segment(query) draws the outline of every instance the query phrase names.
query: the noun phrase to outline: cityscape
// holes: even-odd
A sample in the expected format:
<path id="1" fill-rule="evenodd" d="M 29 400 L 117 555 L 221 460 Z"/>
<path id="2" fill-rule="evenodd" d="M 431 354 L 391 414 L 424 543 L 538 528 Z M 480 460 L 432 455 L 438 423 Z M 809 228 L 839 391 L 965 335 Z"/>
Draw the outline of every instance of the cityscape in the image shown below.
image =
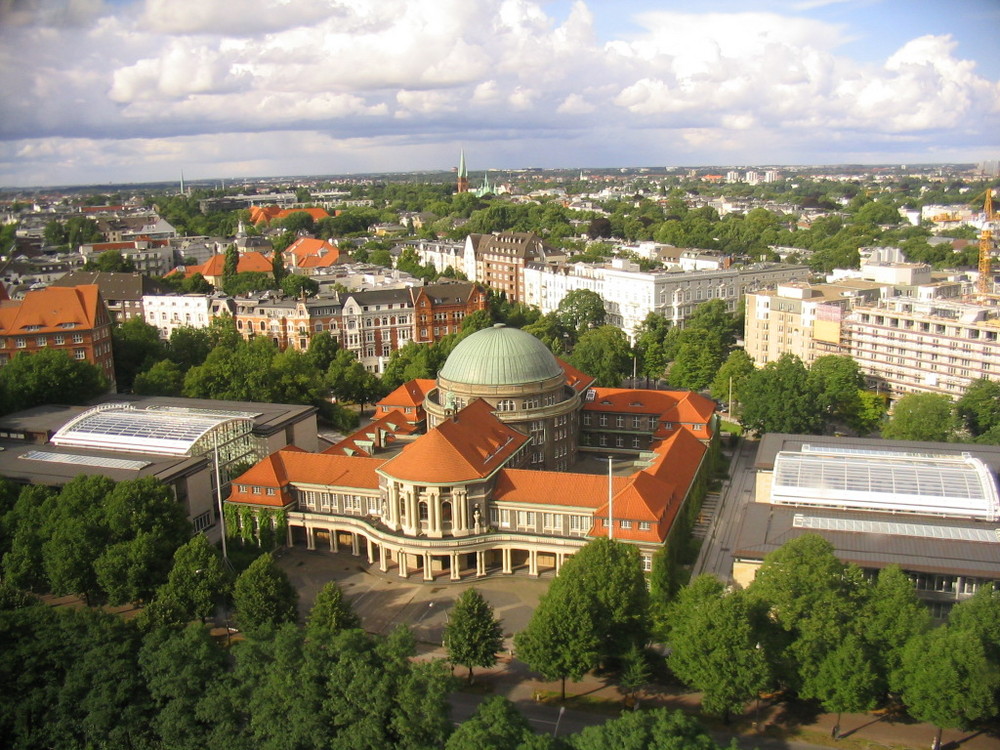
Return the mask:
<path id="1" fill-rule="evenodd" d="M 13 747 L 536 748 L 993 748 L 1000 737 L 1000 149 L 992 122 L 1000 92 L 996 5 L 962 0 L 943 11 L 895 1 L 711 2 L 699 10 L 653 0 L 355 3 L 256 0 L 237 12 L 219 2 L 42 2 L 0 7 L 0 65 L 8 72 L 0 130 L 0 703 L 0 744 Z"/>

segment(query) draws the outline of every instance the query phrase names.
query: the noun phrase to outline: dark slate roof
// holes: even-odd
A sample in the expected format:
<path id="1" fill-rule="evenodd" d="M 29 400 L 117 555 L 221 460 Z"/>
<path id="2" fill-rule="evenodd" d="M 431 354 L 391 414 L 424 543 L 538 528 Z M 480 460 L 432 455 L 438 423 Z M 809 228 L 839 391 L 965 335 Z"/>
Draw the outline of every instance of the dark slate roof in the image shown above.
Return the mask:
<path id="1" fill-rule="evenodd" d="M 131 300 L 140 301 L 144 295 L 155 295 L 172 294 L 173 290 L 163 284 L 140 273 L 92 271 L 77 270 L 69 273 L 53 282 L 52 286 L 69 287 L 91 284 L 97 284 L 104 300 Z"/>

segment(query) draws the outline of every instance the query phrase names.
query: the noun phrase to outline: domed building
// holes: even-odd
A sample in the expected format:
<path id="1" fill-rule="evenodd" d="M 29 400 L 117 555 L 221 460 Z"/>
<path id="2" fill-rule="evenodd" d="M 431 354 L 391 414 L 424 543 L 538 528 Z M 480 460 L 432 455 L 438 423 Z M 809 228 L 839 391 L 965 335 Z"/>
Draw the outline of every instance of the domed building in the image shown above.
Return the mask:
<path id="1" fill-rule="evenodd" d="M 499 325 L 469 335 L 454 348 L 435 380 L 412 380 L 378 403 L 374 421 L 320 454 L 291 448 L 275 452 L 235 480 L 227 505 L 244 538 L 267 524 L 287 529 L 287 544 L 338 551 L 344 545 L 384 571 L 394 570 L 403 577 L 419 569 L 427 582 L 445 575 L 452 580 L 523 569 L 532 575 L 559 570 L 564 560 L 595 536 L 609 536 L 637 545 L 648 570 L 655 552 L 666 543 L 677 518 L 695 517 L 681 509 L 701 501 L 715 434 L 714 403 L 694 393 L 593 387 L 594 380 L 555 357 L 538 339 L 521 330 Z"/>
<path id="2" fill-rule="evenodd" d="M 576 447 L 579 441 L 579 412 L 582 402 L 580 386 L 584 379 L 558 360 L 540 340 L 522 330 L 499 324 L 468 336 L 455 347 L 438 375 L 436 388 L 427 393 L 424 403 L 428 427 L 434 428 L 478 398 L 491 405 L 499 420 L 531 438 L 529 464 L 534 468 L 565 471 L 576 462 Z"/>

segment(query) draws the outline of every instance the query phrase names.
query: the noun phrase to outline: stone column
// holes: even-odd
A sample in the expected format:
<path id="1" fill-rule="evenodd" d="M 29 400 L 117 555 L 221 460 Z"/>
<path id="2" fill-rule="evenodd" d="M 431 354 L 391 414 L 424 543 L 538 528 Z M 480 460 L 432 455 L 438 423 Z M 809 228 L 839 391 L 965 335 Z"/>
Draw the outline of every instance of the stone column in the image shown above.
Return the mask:
<path id="1" fill-rule="evenodd" d="M 564 562 L 565 557 L 564 553 L 560 552 L 556 554 L 555 571 L 557 575 L 561 569 L 562 565 Z"/>
<path id="2" fill-rule="evenodd" d="M 529 574 L 532 576 L 539 576 L 538 567 L 538 561 L 537 552 L 534 548 L 529 551 Z"/>
<path id="3" fill-rule="evenodd" d="M 477 574 L 476 572 L 477 577 L 485 576 L 486 572 L 485 557 L 485 551 L 477 551 L 476 554 Z"/>
<path id="4" fill-rule="evenodd" d="M 331 528 L 329 531 L 330 535 L 329 540 L 330 547 L 330 551 L 335 553 L 339 552 L 338 533 L 335 529 Z"/>
<path id="5" fill-rule="evenodd" d="M 408 578 L 408 573 L 407 554 L 401 549 L 397 552 L 398 574 L 401 578 Z"/>
<path id="6" fill-rule="evenodd" d="M 314 528 L 310 526 L 306 526 L 307 550 L 315 550 L 315 533 Z"/>
<path id="7" fill-rule="evenodd" d="M 460 580 L 459 559 L 459 554 L 455 552 L 450 552 L 450 579 L 454 581 Z"/>
<path id="8" fill-rule="evenodd" d="M 387 572 L 387 568 L 388 562 L 387 558 L 388 554 L 388 551 L 385 545 L 380 545 L 379 550 L 379 567 L 380 571 L 384 573 Z"/>
<path id="9" fill-rule="evenodd" d="M 367 560 L 370 565 L 374 562 L 373 548 L 373 544 L 371 538 L 366 537 L 367 547 Z"/>
<path id="10" fill-rule="evenodd" d="M 359 543 L 358 534 L 352 531 L 351 538 L 352 556 L 360 556 L 360 547 Z"/>
<path id="11" fill-rule="evenodd" d="M 505 574 L 512 574 L 512 550 L 506 547 L 502 549 L 502 572 Z"/>
<path id="12" fill-rule="evenodd" d="M 432 558 L 431 554 L 428 552 L 424 552 L 423 557 L 423 577 L 424 581 L 433 581 Z"/>

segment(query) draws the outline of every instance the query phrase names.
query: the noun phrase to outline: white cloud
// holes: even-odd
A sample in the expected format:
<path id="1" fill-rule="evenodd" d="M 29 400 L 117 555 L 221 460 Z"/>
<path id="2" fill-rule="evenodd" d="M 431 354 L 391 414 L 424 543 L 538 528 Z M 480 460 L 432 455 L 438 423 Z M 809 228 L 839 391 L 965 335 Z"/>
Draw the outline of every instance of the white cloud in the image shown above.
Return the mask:
<path id="1" fill-rule="evenodd" d="M 30 4 L 0 5 L 0 98 L 5 104 L 0 139 L 23 144 L 54 136 L 95 158 L 102 149 L 117 154 L 113 141 L 148 144 L 226 142 L 236 133 L 260 133 L 256 147 L 289 148 L 289 138 L 265 139 L 267 131 L 332 132 L 338 138 L 395 143 L 396 154 L 425 143 L 451 144 L 491 138 L 496 154 L 525 163 L 552 157 L 575 146 L 584 154 L 640 153 L 665 163 L 671 153 L 693 154 L 711 142 L 727 154 L 742 151 L 746 162 L 754 159 L 753 149 L 795 143 L 799 154 L 861 139 L 875 150 L 913 138 L 930 146 L 930 132 L 945 132 L 964 143 L 997 144 L 993 123 L 1000 108 L 1000 84 L 977 73 L 974 62 L 960 58 L 955 40 L 945 35 L 915 37 L 879 63 L 857 63 L 841 51 L 852 29 L 799 16 L 747 11 L 736 14 L 652 11 L 632 18 L 636 32 L 602 42 L 592 10 L 595 0 L 576 0 L 560 19 L 543 0 L 248 0 L 235 4 L 214 0 L 143 0 L 130 5 L 89 0 L 47 0 Z M 0 184 L 44 151 L 8 151 L 0 166 Z M 332 148 L 320 136 L 314 143 L 317 149 Z M 280 151 L 272 157 L 281 164 L 289 157 Z M 559 138 L 559 150 L 542 139 Z"/>

